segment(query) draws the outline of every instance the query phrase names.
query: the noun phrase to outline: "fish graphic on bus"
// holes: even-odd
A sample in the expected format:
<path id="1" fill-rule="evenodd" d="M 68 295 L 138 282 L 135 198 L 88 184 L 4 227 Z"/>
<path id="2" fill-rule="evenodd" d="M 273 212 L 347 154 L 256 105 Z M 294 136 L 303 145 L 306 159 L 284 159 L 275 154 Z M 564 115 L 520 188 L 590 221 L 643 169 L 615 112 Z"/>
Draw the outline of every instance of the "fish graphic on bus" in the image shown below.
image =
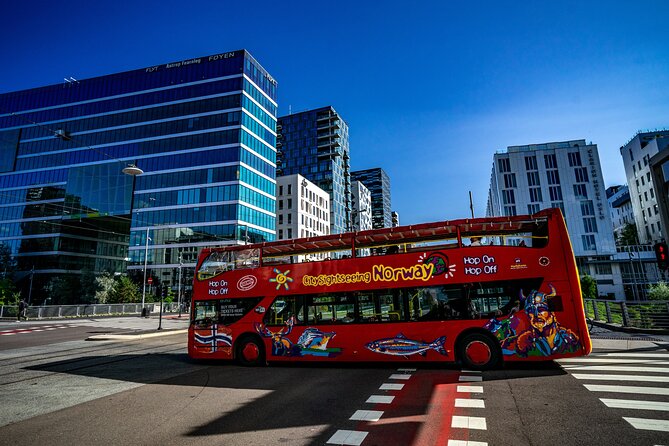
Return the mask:
<path id="1" fill-rule="evenodd" d="M 426 356 L 428 350 L 434 350 L 443 355 L 448 354 L 444 347 L 446 336 L 439 337 L 432 342 L 428 343 L 421 341 L 409 339 L 401 333 L 394 337 L 376 340 L 365 345 L 366 348 L 374 352 L 388 355 L 401 356 L 407 356 L 417 354 L 422 356 Z"/>

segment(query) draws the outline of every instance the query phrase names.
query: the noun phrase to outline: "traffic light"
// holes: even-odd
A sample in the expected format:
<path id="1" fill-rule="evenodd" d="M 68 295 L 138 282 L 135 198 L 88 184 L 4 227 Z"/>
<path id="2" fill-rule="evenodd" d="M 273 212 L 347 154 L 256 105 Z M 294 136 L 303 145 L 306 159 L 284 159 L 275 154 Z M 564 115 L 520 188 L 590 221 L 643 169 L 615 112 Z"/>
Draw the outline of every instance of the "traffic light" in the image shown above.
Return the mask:
<path id="1" fill-rule="evenodd" d="M 659 270 L 666 270 L 669 266 L 669 249 L 666 242 L 660 242 L 655 244 L 654 248 Z"/>

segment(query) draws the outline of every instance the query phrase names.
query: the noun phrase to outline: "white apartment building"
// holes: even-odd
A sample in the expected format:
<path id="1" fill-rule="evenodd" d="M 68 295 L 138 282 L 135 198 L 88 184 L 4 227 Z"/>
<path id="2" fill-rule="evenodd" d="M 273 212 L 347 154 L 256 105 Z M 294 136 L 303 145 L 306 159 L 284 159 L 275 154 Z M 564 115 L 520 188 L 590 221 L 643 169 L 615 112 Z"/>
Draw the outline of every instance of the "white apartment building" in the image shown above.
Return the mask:
<path id="1" fill-rule="evenodd" d="M 363 231 L 372 229 L 372 208 L 371 193 L 367 187 L 360 181 L 353 181 L 351 184 L 351 195 L 353 208 L 351 222 L 352 220 L 352 231 Z"/>
<path id="2" fill-rule="evenodd" d="M 655 132 L 639 132 L 626 144 L 619 149 L 623 160 L 639 240 L 641 244 L 649 244 L 661 241 L 666 238 L 661 220 L 661 212 L 658 204 L 657 195 L 663 189 L 654 187 L 651 163 L 651 158 L 666 149 L 669 144 L 669 131 L 659 131 Z"/>
<path id="3" fill-rule="evenodd" d="M 553 207 L 560 208 L 564 216 L 581 276 L 587 274 L 597 279 L 599 295 L 624 299 L 624 293 L 619 264 L 614 261 L 616 249 L 598 153 L 597 145 L 581 140 L 507 147 L 494 155 L 494 159 L 486 212 L 487 216 L 505 216 L 535 213 L 542 209 Z"/>
<path id="4" fill-rule="evenodd" d="M 330 233 L 330 198 L 329 194 L 299 174 L 277 177 L 277 236 L 278 240 L 326 235 Z"/>
<path id="5" fill-rule="evenodd" d="M 628 187 L 629 186 L 623 185 L 613 186 L 606 189 L 607 198 L 609 209 L 611 215 L 612 227 L 614 235 L 614 239 L 620 237 L 622 231 L 626 225 L 635 223 L 633 210 Z"/>

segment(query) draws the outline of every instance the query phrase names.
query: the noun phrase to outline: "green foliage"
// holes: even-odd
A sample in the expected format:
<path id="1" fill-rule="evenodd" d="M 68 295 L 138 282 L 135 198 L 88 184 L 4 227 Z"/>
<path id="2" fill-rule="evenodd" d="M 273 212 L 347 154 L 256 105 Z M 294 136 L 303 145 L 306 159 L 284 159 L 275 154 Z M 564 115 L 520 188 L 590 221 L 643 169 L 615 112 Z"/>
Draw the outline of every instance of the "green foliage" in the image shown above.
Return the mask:
<path id="1" fill-rule="evenodd" d="M 0 305 L 17 305 L 19 301 L 20 297 L 20 293 L 17 289 L 15 285 L 10 279 L 5 278 L 0 280 Z"/>
<path id="2" fill-rule="evenodd" d="M 651 284 L 648 290 L 648 300 L 669 300 L 669 285 L 664 282 L 659 282 L 656 284 Z"/>
<path id="3" fill-rule="evenodd" d="M 109 296 L 113 289 L 115 284 L 115 278 L 106 271 L 95 278 L 97 289 L 95 295 L 95 301 L 98 303 L 103 304 L 108 302 Z"/>
<path id="4" fill-rule="evenodd" d="M 582 293 L 582 297 L 585 299 L 596 299 L 598 296 L 597 288 L 597 284 L 594 278 L 588 275 L 585 275 L 580 278 L 581 289 Z"/>
<path id="5" fill-rule="evenodd" d="M 81 284 L 79 276 L 69 275 L 65 275 L 58 277 L 52 277 L 47 284 L 44 289 L 46 296 L 36 296 L 33 292 L 33 300 L 37 302 L 43 301 L 48 297 L 52 298 L 50 304 L 55 305 L 74 305 L 82 303 L 81 300 L 81 292 L 80 288 Z"/>
<path id="6" fill-rule="evenodd" d="M 80 303 L 95 303 L 96 292 L 98 291 L 98 286 L 95 275 L 92 271 L 88 270 L 82 270 L 82 273 L 80 277 Z"/>
<path id="7" fill-rule="evenodd" d="M 4 243 L 0 243 L 0 271 L 5 277 L 16 270 L 16 263 L 15 259 L 11 255 L 11 250 L 8 245 Z"/>
<path id="8" fill-rule="evenodd" d="M 633 223 L 627 223 L 623 228 L 618 238 L 617 243 L 619 245 L 638 245 L 639 243 L 636 225 Z"/>
<path id="9" fill-rule="evenodd" d="M 129 303 L 141 301 L 141 294 L 138 287 L 131 279 L 126 276 L 120 276 L 115 281 L 114 285 L 108 296 L 108 303 Z"/>

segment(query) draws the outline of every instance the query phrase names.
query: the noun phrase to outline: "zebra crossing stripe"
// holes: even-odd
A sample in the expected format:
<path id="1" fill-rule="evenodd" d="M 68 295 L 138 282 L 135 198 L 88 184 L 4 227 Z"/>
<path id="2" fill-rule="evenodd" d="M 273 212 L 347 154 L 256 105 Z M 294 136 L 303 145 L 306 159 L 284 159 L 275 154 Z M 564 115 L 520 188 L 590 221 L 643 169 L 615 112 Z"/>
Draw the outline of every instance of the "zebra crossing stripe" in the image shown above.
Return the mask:
<path id="1" fill-rule="evenodd" d="M 382 416 L 384 412 L 383 411 L 363 410 L 358 410 L 348 419 L 352 420 L 363 421 L 378 421 Z"/>
<path id="2" fill-rule="evenodd" d="M 584 384 L 587 389 L 594 392 L 624 393 L 655 395 L 665 395 L 669 396 L 669 388 L 655 387 L 633 386 L 600 385 Z"/>
<path id="3" fill-rule="evenodd" d="M 667 383 L 667 376 L 655 376 L 633 375 L 618 375 L 596 374 L 579 374 L 575 373 L 571 375 L 576 379 L 585 380 L 597 380 L 620 381 L 629 381 L 652 382 L 660 382 Z"/>
<path id="4" fill-rule="evenodd" d="M 480 382 L 483 380 L 481 376 L 460 376 L 459 379 L 460 382 Z"/>
<path id="5" fill-rule="evenodd" d="M 599 398 L 607 407 L 615 408 L 630 409 L 646 410 L 669 411 L 669 403 L 665 402 L 635 400 L 634 400 Z"/>
<path id="6" fill-rule="evenodd" d="M 603 356 L 610 357 L 614 356 L 627 357 L 640 357 L 645 358 L 649 357 L 656 358 L 669 358 L 669 353 L 654 352 L 642 353 L 615 352 L 593 355 L 590 357 L 596 357 Z"/>
<path id="7" fill-rule="evenodd" d="M 630 372 L 637 372 L 660 373 L 669 373 L 669 368 L 663 367 L 650 367 L 628 366 L 622 366 L 614 365 L 610 366 L 606 365 L 592 366 L 582 366 L 564 366 L 563 368 L 568 370 L 585 371 L 607 371 Z"/>
<path id="8" fill-rule="evenodd" d="M 481 386 L 457 385 L 457 392 L 460 393 L 483 393 L 483 387 Z"/>
<path id="9" fill-rule="evenodd" d="M 447 446 L 487 446 L 488 444 L 487 442 L 483 442 L 464 440 L 450 440 L 449 438 Z"/>
<path id="10" fill-rule="evenodd" d="M 454 407 L 463 408 L 485 408 L 484 400 L 476 399 L 456 398 Z"/>
<path id="11" fill-rule="evenodd" d="M 481 430 L 487 430 L 486 419 L 483 417 L 456 416 L 455 416 L 452 416 L 452 421 L 451 428 L 461 428 Z"/>
<path id="12" fill-rule="evenodd" d="M 391 379 L 402 380 L 406 380 L 410 379 L 412 375 L 408 374 L 393 374 L 388 378 Z"/>
<path id="13" fill-rule="evenodd" d="M 361 431 L 339 430 L 325 443 L 327 444 L 346 445 L 355 446 L 359 446 L 368 434 L 368 432 Z"/>
<path id="14" fill-rule="evenodd" d="M 366 403 L 381 404 L 388 404 L 392 403 L 393 399 L 395 398 L 394 396 L 376 395 L 371 395 L 366 401 Z"/>
<path id="15" fill-rule="evenodd" d="M 669 365 L 669 361 L 657 361 L 653 359 L 648 360 L 640 359 L 630 359 L 622 358 L 618 359 L 610 358 L 600 358 L 580 357 L 575 358 L 564 358 L 556 361 L 561 364 L 580 363 L 630 363 L 630 364 L 634 363 L 660 365 Z"/>
<path id="16" fill-rule="evenodd" d="M 649 430 L 656 431 L 669 432 L 669 420 L 650 419 L 627 417 L 622 418 L 629 423 L 635 428 L 641 430 Z"/>

